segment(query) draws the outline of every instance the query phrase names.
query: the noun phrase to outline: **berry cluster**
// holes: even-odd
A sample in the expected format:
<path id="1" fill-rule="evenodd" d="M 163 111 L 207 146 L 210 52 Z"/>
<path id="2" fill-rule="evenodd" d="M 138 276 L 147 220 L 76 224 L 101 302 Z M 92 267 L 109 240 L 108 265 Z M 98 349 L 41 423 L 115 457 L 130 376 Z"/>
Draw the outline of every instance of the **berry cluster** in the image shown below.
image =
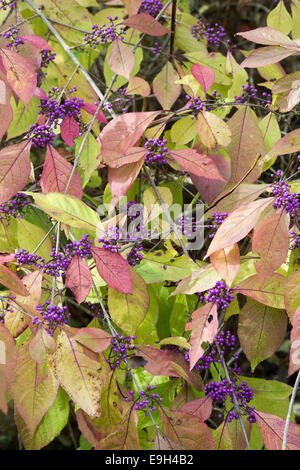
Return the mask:
<path id="1" fill-rule="evenodd" d="M 265 106 L 265 107 L 271 104 L 272 100 L 272 94 L 265 92 L 262 93 L 262 98 L 259 98 L 257 94 L 258 92 L 257 88 L 247 84 L 244 84 L 243 86 L 242 84 L 243 92 L 241 96 L 234 96 L 236 104 L 241 104 L 249 102 L 252 100 L 259 101 L 261 102 L 261 105 Z"/>
<path id="2" fill-rule="evenodd" d="M 8 7 L 12 10 L 17 7 L 17 0 L 0 0 L 0 10 L 2 10 L 6 11 Z M 21 0 L 22 2 L 25 0 Z"/>
<path id="3" fill-rule="evenodd" d="M 217 23 L 211 26 L 209 23 L 204 23 L 203 19 L 200 18 L 195 25 L 192 26 L 190 30 L 191 33 L 194 38 L 199 41 L 205 38 L 206 40 L 206 45 L 213 45 L 219 48 L 223 38 L 227 35 L 223 27 Z"/>
<path id="4" fill-rule="evenodd" d="M 27 132 L 27 139 L 31 140 L 32 142 L 32 146 L 35 147 L 44 147 L 48 144 L 52 145 L 54 143 L 55 135 L 55 134 L 52 129 L 51 125 L 45 124 L 40 125 L 40 126 L 36 123 L 32 125 L 31 125 Z"/>
<path id="5" fill-rule="evenodd" d="M 212 225 L 207 225 L 206 227 L 214 229 L 213 230 L 213 231 L 210 235 L 209 233 L 209 238 L 213 238 L 218 228 L 228 216 L 228 214 L 227 212 L 223 213 L 214 212 L 212 215 L 213 223 Z"/>
<path id="6" fill-rule="evenodd" d="M 153 55 L 155 55 L 162 51 L 162 46 L 160 46 L 158 42 L 155 42 L 152 50 Z"/>
<path id="7" fill-rule="evenodd" d="M 179 216 L 175 221 L 176 225 L 177 225 L 181 228 L 181 233 L 187 237 L 187 239 L 192 239 L 193 235 L 198 229 L 202 224 L 202 221 L 197 221 L 195 217 L 194 216 L 188 217 L 190 216 Z"/>
<path id="8" fill-rule="evenodd" d="M 140 7 L 138 11 L 138 13 L 146 13 L 150 15 L 155 18 L 156 17 L 163 7 L 163 5 L 161 1 L 159 0 L 143 0 Z"/>
<path id="9" fill-rule="evenodd" d="M 15 254 L 15 258 L 20 266 L 26 265 L 28 266 L 32 266 L 32 265 L 38 268 L 39 269 L 41 269 L 44 265 L 45 259 L 40 256 L 34 254 L 30 254 L 28 250 L 21 249 Z"/>
<path id="10" fill-rule="evenodd" d="M 115 25 L 115 21 L 118 20 L 118 15 L 113 18 L 111 16 L 107 16 L 110 23 L 109 25 L 103 24 L 102 26 L 98 26 L 98 24 L 93 24 L 91 33 L 85 33 L 83 40 L 86 44 L 90 46 L 94 49 L 100 44 L 105 44 L 117 38 L 123 41 L 125 33 L 125 27 L 120 27 L 117 31 L 117 26 Z"/>
<path id="11" fill-rule="evenodd" d="M 89 234 L 85 234 L 81 239 L 79 242 L 74 241 L 67 244 L 66 245 L 65 253 L 67 257 L 71 258 L 76 254 L 80 255 L 80 257 L 84 259 L 85 258 L 89 259 L 93 257 L 92 256 L 91 250 L 93 242 Z"/>
<path id="12" fill-rule="evenodd" d="M 157 387 L 156 385 L 152 386 L 148 385 L 145 390 L 140 392 L 137 398 L 134 398 L 134 392 L 132 389 L 129 393 L 132 398 L 125 398 L 125 401 L 134 401 L 135 405 L 134 406 L 135 410 L 144 412 L 146 416 L 155 411 L 156 411 L 163 400 L 158 393 L 152 393 Z"/>
<path id="13" fill-rule="evenodd" d="M 114 91 L 113 93 L 113 97 L 110 101 L 112 102 L 105 104 L 105 108 L 108 109 L 114 109 L 115 113 L 127 112 L 131 105 L 134 100 L 134 96 L 128 96 L 126 93 L 127 87 L 122 87 L 124 88 L 119 88 Z"/>
<path id="14" fill-rule="evenodd" d="M 291 230 L 290 232 L 290 236 L 292 244 L 291 245 L 291 249 L 294 250 L 298 248 L 300 248 L 300 236 L 299 232 L 297 235 L 295 231 Z"/>
<path id="15" fill-rule="evenodd" d="M 144 146 L 147 150 L 145 157 L 145 162 L 147 165 L 151 165 L 160 164 L 166 163 L 166 159 L 167 155 L 170 155 L 170 152 L 168 151 L 167 144 L 168 143 L 167 139 L 162 140 L 158 138 L 156 139 L 148 139 L 145 144 Z"/>
<path id="16" fill-rule="evenodd" d="M 121 249 L 121 245 L 118 243 L 121 237 L 119 227 L 109 226 L 104 232 L 105 234 L 98 241 L 98 242 L 103 244 L 102 248 L 106 249 L 112 252 L 117 252 Z"/>
<path id="17" fill-rule="evenodd" d="M 14 198 L 0 205 L 0 220 L 5 220 L 9 226 L 9 220 L 12 218 L 23 218 L 24 207 L 28 206 L 31 202 L 30 197 L 22 193 L 18 193 Z"/>
<path id="18" fill-rule="evenodd" d="M 43 308 L 39 303 L 36 308 L 39 313 L 42 317 L 42 320 L 37 316 L 32 319 L 32 323 L 36 325 L 43 324 L 49 334 L 53 336 L 56 327 L 64 324 L 68 324 L 68 318 L 71 316 L 66 306 L 60 308 L 59 306 L 55 305 L 51 306 L 50 301 L 46 301 Z"/>
<path id="19" fill-rule="evenodd" d="M 246 382 L 242 382 L 239 384 L 236 383 L 237 379 L 233 379 L 233 382 L 226 379 L 224 379 L 219 382 L 212 381 L 212 382 L 204 386 L 204 393 L 212 398 L 216 402 L 221 404 L 221 406 L 225 407 L 227 399 L 230 398 L 230 402 L 234 404 L 234 395 L 239 405 L 248 415 L 247 420 L 251 423 L 256 422 L 254 410 L 254 406 L 250 407 L 247 405 L 253 398 L 253 393 L 251 389 Z M 227 421 L 230 422 L 234 419 L 238 419 L 238 413 L 232 409 L 228 412 Z"/>
<path id="20" fill-rule="evenodd" d="M 56 56 L 56 53 L 53 53 L 49 50 L 42 50 L 41 53 L 41 63 L 38 71 L 37 72 L 37 76 L 38 84 L 40 84 L 42 80 L 47 74 L 48 73 L 42 69 L 47 69 L 50 63 L 54 61 Z"/>
<path id="21" fill-rule="evenodd" d="M 129 265 L 133 267 L 137 265 L 142 261 L 143 257 L 141 253 L 139 253 L 143 250 L 143 246 L 140 244 L 138 245 L 133 247 L 127 255 L 127 261 Z"/>
<path id="22" fill-rule="evenodd" d="M 23 39 L 20 37 L 18 37 L 19 31 L 19 29 L 15 27 L 10 27 L 6 32 L 2 33 L 2 37 L 6 39 L 8 41 L 5 45 L 6 47 L 15 51 L 15 52 L 19 52 L 18 47 L 24 43 Z"/>
<path id="23" fill-rule="evenodd" d="M 39 105 L 39 113 L 45 115 L 48 120 L 48 125 L 54 125 L 54 128 L 56 128 L 60 120 L 63 120 L 66 116 L 73 117 L 77 119 L 81 119 L 81 109 L 84 105 L 84 100 L 76 97 L 73 97 L 69 99 L 64 99 L 62 103 L 58 103 L 57 96 L 60 90 L 57 88 L 52 88 L 49 93 L 47 99 L 41 101 Z M 75 87 L 68 93 L 72 93 L 78 89 Z"/>
<path id="24" fill-rule="evenodd" d="M 291 193 L 290 190 L 291 186 L 282 180 L 279 180 L 270 185 L 271 190 L 273 195 L 276 196 L 276 200 L 273 204 L 274 209 L 284 208 L 286 212 L 292 216 L 290 217 L 298 217 L 299 219 L 300 213 L 300 206 L 299 195 L 296 193 Z M 276 174 L 277 177 L 282 177 L 282 173 L 279 169 Z"/>
<path id="25" fill-rule="evenodd" d="M 218 309 L 223 310 L 229 307 L 233 300 L 234 300 L 235 296 L 232 289 L 228 289 L 226 285 L 223 281 L 217 281 L 214 287 L 205 293 L 199 293 L 198 295 L 201 303 L 207 302 L 211 302 L 216 303 Z"/>
<path id="26" fill-rule="evenodd" d="M 201 99 L 199 96 L 195 97 L 191 97 L 188 95 L 186 95 L 186 98 L 189 102 L 187 106 L 187 108 L 191 110 L 192 112 L 191 120 L 192 118 L 193 120 L 195 116 L 196 117 L 198 113 L 204 109 L 205 105 L 205 104 Z"/>
<path id="27" fill-rule="evenodd" d="M 129 350 L 132 350 L 132 345 L 131 341 L 135 340 L 136 336 L 120 336 L 117 332 L 116 335 L 111 341 L 111 351 L 112 355 L 107 360 L 111 367 L 111 369 L 115 369 L 121 365 L 127 359 Z"/>

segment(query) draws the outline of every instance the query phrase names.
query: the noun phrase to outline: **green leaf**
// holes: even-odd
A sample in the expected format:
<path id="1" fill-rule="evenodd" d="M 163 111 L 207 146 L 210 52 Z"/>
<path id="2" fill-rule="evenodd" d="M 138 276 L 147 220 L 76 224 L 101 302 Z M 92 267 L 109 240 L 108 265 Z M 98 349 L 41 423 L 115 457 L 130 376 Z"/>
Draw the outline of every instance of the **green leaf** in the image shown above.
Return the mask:
<path id="1" fill-rule="evenodd" d="M 38 115 L 38 108 L 39 100 L 34 97 L 30 100 L 27 111 L 25 105 L 20 99 L 17 104 L 13 96 L 11 96 L 11 104 L 13 112 L 13 119 L 8 129 L 7 134 L 7 138 L 11 139 L 22 134 L 28 130 L 30 126 L 36 122 Z"/>
<path id="2" fill-rule="evenodd" d="M 270 113 L 260 120 L 259 125 L 265 144 L 267 152 L 269 152 L 275 144 L 281 137 L 280 127 L 279 126 L 275 114 L 270 112 Z M 265 171 L 272 166 L 275 162 L 277 157 L 269 158 L 264 159 L 264 166 L 263 171 Z"/>
<path id="3" fill-rule="evenodd" d="M 148 290 L 150 298 L 150 302 L 149 309 L 144 319 L 138 328 L 135 335 L 137 344 L 152 344 L 159 340 L 157 333 L 156 325 L 158 320 L 159 314 L 159 305 L 156 291 L 158 286 L 154 285 L 148 285 Z"/>
<path id="4" fill-rule="evenodd" d="M 189 307 L 188 306 L 187 299 L 185 294 L 179 294 L 175 297 L 175 301 L 170 315 L 170 324 L 171 332 L 172 336 L 180 336 L 184 334 L 185 328 L 186 323 L 190 315 Z"/>
<path id="5" fill-rule="evenodd" d="M 197 133 L 197 127 L 195 118 L 193 121 L 189 115 L 177 121 L 173 125 L 171 129 L 171 138 L 173 142 L 177 145 L 181 145 L 186 144 L 193 140 Z"/>
<path id="6" fill-rule="evenodd" d="M 293 22 L 291 17 L 286 8 L 283 0 L 280 0 L 280 1 L 274 9 L 268 14 L 267 19 L 267 24 L 268 26 L 278 30 L 285 34 L 289 34 L 293 26 Z"/>
<path id="7" fill-rule="evenodd" d="M 34 251 L 46 234 L 44 230 L 37 226 L 24 219 L 17 219 L 16 235 L 17 233 L 18 246 L 22 247 L 23 249 L 27 250 L 31 253 Z M 51 234 L 49 238 L 48 236 L 41 246 L 37 251 L 36 254 L 43 257 L 43 258 L 48 259 L 52 248 Z"/>
<path id="8" fill-rule="evenodd" d="M 65 391 L 61 387 L 58 391 L 55 401 L 44 416 L 37 428 L 32 438 L 31 437 L 24 421 L 15 409 L 15 420 L 23 445 L 26 450 L 39 450 L 52 442 L 54 438 L 60 434 L 67 424 L 69 415 L 69 398 Z"/>
<path id="9" fill-rule="evenodd" d="M 73 196 L 55 192 L 46 194 L 26 192 L 23 192 L 33 197 L 38 207 L 56 220 L 76 228 L 86 230 L 87 232 L 94 233 L 97 229 L 101 228 L 101 222 L 97 213 L 79 199 Z"/>
<path id="10" fill-rule="evenodd" d="M 83 170 L 81 174 L 82 184 L 83 189 L 86 186 L 95 170 L 99 165 L 99 161 L 97 158 L 100 152 L 100 147 L 93 135 L 90 133 L 87 139 L 81 154 L 79 164 L 79 168 Z M 76 139 L 75 155 L 77 155 L 81 144 L 85 137 L 84 135 L 83 135 Z"/>
<path id="11" fill-rule="evenodd" d="M 190 52 L 186 54 L 186 58 L 191 62 L 200 64 L 206 66 L 214 70 L 215 76 L 215 82 L 227 86 L 232 86 L 232 78 L 226 75 L 226 59 L 221 53 L 217 53 L 209 54 L 204 52 L 200 52 L 196 51 L 197 52 Z"/>
<path id="12" fill-rule="evenodd" d="M 157 251 L 155 252 L 147 253 L 143 258 L 142 262 L 135 268 L 136 270 L 148 284 L 155 283 L 167 280 L 176 282 L 189 275 L 191 272 L 199 270 L 199 268 L 191 259 L 184 255 L 175 258 L 172 254 L 166 253 L 162 251 Z"/>
<path id="13" fill-rule="evenodd" d="M 146 316 L 149 309 L 150 301 L 148 287 L 139 274 L 132 269 L 133 287 L 132 294 L 125 294 L 114 289 L 108 288 L 108 306 L 110 315 L 113 321 L 128 335 L 134 335 Z"/>

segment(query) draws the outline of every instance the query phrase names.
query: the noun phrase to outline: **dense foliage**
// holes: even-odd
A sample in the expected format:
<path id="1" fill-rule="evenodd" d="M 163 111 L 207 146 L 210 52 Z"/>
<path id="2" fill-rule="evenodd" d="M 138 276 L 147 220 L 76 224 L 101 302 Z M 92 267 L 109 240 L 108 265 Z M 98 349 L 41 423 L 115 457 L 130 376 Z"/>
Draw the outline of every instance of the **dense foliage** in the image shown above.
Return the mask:
<path id="1" fill-rule="evenodd" d="M 100 450 L 175 449 L 199 450 L 300 449 L 300 427 L 296 422 L 294 407 L 300 374 L 300 274 L 299 266 L 300 228 L 299 172 L 300 168 L 300 129 L 299 124 L 300 74 L 295 65 L 300 52 L 300 0 L 217 2 L 178 0 L 75 0 L 0 0 L 0 306 L 0 421 L 13 410 L 14 422 L 24 449 L 43 449 L 68 430 L 75 448 Z M 266 365 L 280 363 L 280 353 L 285 359 L 284 374 L 272 374 Z"/>

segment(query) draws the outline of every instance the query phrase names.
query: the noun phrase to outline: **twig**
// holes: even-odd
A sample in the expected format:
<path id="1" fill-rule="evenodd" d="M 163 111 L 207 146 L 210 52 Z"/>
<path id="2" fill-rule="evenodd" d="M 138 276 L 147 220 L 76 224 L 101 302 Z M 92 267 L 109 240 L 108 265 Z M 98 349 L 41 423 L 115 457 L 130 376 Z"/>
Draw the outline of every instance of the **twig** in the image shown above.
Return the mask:
<path id="1" fill-rule="evenodd" d="M 293 389 L 288 411 L 284 430 L 282 445 L 282 450 L 286 450 L 288 434 L 289 427 L 291 419 L 291 416 L 296 395 L 298 387 L 300 380 L 300 370 L 297 375 L 297 376 Z"/>
<path id="2" fill-rule="evenodd" d="M 44 15 L 34 4 L 31 0 L 26 0 L 30 6 L 42 20 L 56 38 L 75 64 L 76 64 L 83 74 L 88 82 L 101 100 L 103 101 L 104 97 L 102 93 L 94 81 L 73 53 L 60 35 L 53 26 Z M 112 117 L 116 116 L 112 109 L 108 109 L 108 110 Z"/>
<path id="3" fill-rule="evenodd" d="M 177 4 L 177 0 L 172 0 L 172 4 L 171 23 L 171 28 L 170 47 L 170 54 L 173 60 L 174 46 L 175 37 L 176 21 L 176 14 Z"/>

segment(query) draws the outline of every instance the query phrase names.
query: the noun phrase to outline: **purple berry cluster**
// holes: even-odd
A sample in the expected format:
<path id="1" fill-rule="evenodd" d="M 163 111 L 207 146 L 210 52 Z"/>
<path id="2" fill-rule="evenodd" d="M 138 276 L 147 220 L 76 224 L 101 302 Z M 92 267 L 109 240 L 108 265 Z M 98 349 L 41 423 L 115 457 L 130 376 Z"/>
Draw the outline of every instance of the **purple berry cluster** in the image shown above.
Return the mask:
<path id="1" fill-rule="evenodd" d="M 191 26 L 190 32 L 195 39 L 199 41 L 205 38 L 206 40 L 206 45 L 213 45 L 219 47 L 221 43 L 224 37 L 225 39 L 226 33 L 223 27 L 217 23 L 213 25 L 206 23 L 200 18 L 195 25 Z"/>
<path id="2" fill-rule="evenodd" d="M 110 101 L 112 102 L 105 104 L 105 108 L 108 109 L 114 109 L 115 113 L 127 112 L 131 105 L 134 100 L 134 96 L 130 96 L 126 94 L 127 87 L 122 87 L 124 88 L 119 88 L 114 91 L 113 93 L 113 97 Z"/>
<path id="3" fill-rule="evenodd" d="M 229 398 L 231 403 L 235 403 L 233 398 L 235 394 L 235 396 L 239 405 L 242 410 L 248 414 L 247 420 L 251 423 L 256 422 L 254 410 L 254 406 L 250 407 L 247 405 L 253 398 L 253 393 L 251 389 L 246 382 L 242 382 L 239 384 L 236 383 L 237 378 L 232 381 L 226 380 L 228 379 L 224 379 L 219 382 L 212 381 L 212 382 L 204 386 L 204 393 L 212 398 L 216 402 L 221 404 L 221 406 L 225 407 L 227 399 Z M 238 413 L 233 409 L 228 412 L 227 421 L 230 422 L 234 419 L 238 419 Z"/>
<path id="4" fill-rule="evenodd" d="M 68 324 L 68 320 L 71 316 L 66 306 L 62 307 L 55 305 L 51 306 L 50 301 L 46 301 L 44 307 L 38 304 L 36 308 L 39 313 L 42 317 L 42 320 L 37 316 L 32 319 L 32 323 L 36 325 L 42 324 L 50 335 L 53 336 L 55 329 L 59 326 L 64 324 Z"/>
<path id="5" fill-rule="evenodd" d="M 44 147 L 48 144 L 52 145 L 54 143 L 55 135 L 55 134 L 52 129 L 51 125 L 45 124 L 39 125 L 36 123 L 32 125 L 31 125 L 27 132 L 27 139 L 31 140 L 32 142 L 32 146 L 35 147 Z"/>
<path id="6" fill-rule="evenodd" d="M 158 42 L 155 42 L 152 50 L 153 55 L 157 55 L 158 53 L 162 51 L 162 46 L 160 46 Z"/>
<path id="7" fill-rule="evenodd" d="M 39 68 L 37 72 L 37 76 L 38 84 L 39 86 L 42 80 L 47 74 L 47 72 L 45 71 L 48 67 L 50 63 L 54 61 L 57 53 L 53 53 L 49 50 L 42 50 L 41 53 L 41 63 Z"/>
<path id="8" fill-rule="evenodd" d="M 122 246 L 118 243 L 121 237 L 120 231 L 118 227 L 110 226 L 104 232 L 105 234 L 97 241 L 102 244 L 102 248 L 106 249 L 112 252 L 119 252 Z"/>
<path id="9" fill-rule="evenodd" d="M 26 265 L 29 266 L 34 266 L 38 268 L 39 269 L 43 268 L 45 260 L 40 256 L 34 254 L 30 254 L 28 250 L 21 249 L 15 254 L 15 258 L 20 266 Z"/>
<path id="10" fill-rule="evenodd" d="M 188 102 L 187 108 L 191 110 L 192 112 L 191 119 L 195 119 L 193 118 L 196 117 L 200 111 L 203 111 L 205 107 L 205 103 L 203 102 L 199 96 L 195 97 L 191 97 L 188 95 L 186 95 L 186 100 L 187 98 Z"/>
<path id="11" fill-rule="evenodd" d="M 170 152 L 168 151 L 167 144 L 168 143 L 167 139 L 162 140 L 158 138 L 156 139 L 148 139 L 145 144 L 144 146 L 147 150 L 145 157 L 145 163 L 148 165 L 162 164 L 167 162 L 166 161 L 167 155 L 170 155 Z"/>
<path id="12" fill-rule="evenodd" d="M 286 213 L 290 214 L 291 217 L 295 217 L 299 219 L 300 213 L 300 206 L 299 195 L 296 193 L 291 193 L 290 190 L 291 186 L 287 183 L 282 180 L 279 180 L 270 185 L 272 193 L 277 198 L 273 204 L 274 209 L 285 208 Z M 277 177 L 281 178 L 283 173 L 279 170 L 276 174 Z"/>
<path id="13" fill-rule="evenodd" d="M 139 253 L 143 250 L 143 246 L 140 244 L 138 245 L 133 247 L 127 255 L 127 261 L 130 266 L 133 267 L 137 265 L 142 261 L 143 257 L 141 253 Z"/>
<path id="14" fill-rule="evenodd" d="M 241 96 L 234 96 L 236 104 L 242 104 L 250 102 L 251 100 L 260 101 L 262 106 L 266 107 L 271 104 L 272 100 L 272 94 L 265 92 L 262 93 L 262 98 L 259 97 L 257 88 L 247 84 L 244 84 L 243 86 L 242 84 L 243 92 Z"/>
<path id="15" fill-rule="evenodd" d="M 115 25 L 115 21 L 118 20 L 118 15 L 113 18 L 110 16 L 106 16 L 109 21 L 109 25 L 103 24 L 102 26 L 98 26 L 98 24 L 94 24 L 92 27 L 91 33 L 85 33 L 83 40 L 85 43 L 94 49 L 100 44 L 105 44 L 112 41 L 117 38 L 123 41 L 125 33 L 125 27 L 120 27 L 117 31 L 117 26 Z"/>
<path id="16" fill-rule="evenodd" d="M 290 236 L 292 244 L 291 245 L 291 249 L 294 250 L 298 248 L 300 248 L 300 236 L 299 232 L 297 235 L 295 231 L 291 230 L 290 232 Z"/>
<path id="17" fill-rule="evenodd" d="M 84 101 L 75 96 L 69 99 L 64 99 L 62 103 L 58 103 L 57 99 L 58 93 L 61 91 L 55 87 L 50 90 L 47 99 L 43 99 L 39 105 L 39 114 L 44 114 L 47 118 L 47 125 L 53 125 L 56 129 L 60 120 L 63 120 L 66 116 L 73 117 L 77 119 L 81 119 L 81 109 L 84 105 Z M 77 91 L 76 86 L 68 92 L 71 93 Z"/>
<path id="18" fill-rule="evenodd" d="M 219 227 L 228 216 L 228 212 L 222 213 L 215 212 L 212 214 L 213 224 L 205 226 L 213 229 L 213 231 L 210 235 L 209 233 L 209 238 L 213 238 L 214 237 L 216 232 Z"/>
<path id="19" fill-rule="evenodd" d="M 175 220 L 175 223 L 180 227 L 181 231 L 181 233 L 187 237 L 187 239 L 191 239 L 192 238 L 194 233 L 199 229 L 199 226 L 202 226 L 202 221 L 197 221 L 195 217 L 193 216 L 181 216 Z"/>
<path id="20" fill-rule="evenodd" d="M 0 205 L 0 220 L 5 220 L 8 226 L 10 218 L 23 218 L 24 208 L 31 203 L 30 197 L 22 193 L 18 193 L 18 194 L 8 201 Z"/>
<path id="21" fill-rule="evenodd" d="M 0 0 L 0 10 L 2 10 L 6 11 L 8 7 L 12 10 L 17 7 L 17 0 Z M 25 0 L 21 0 L 22 3 Z"/>
<path id="22" fill-rule="evenodd" d="M 132 350 L 133 347 L 132 342 L 137 338 L 134 336 L 124 336 L 117 333 L 115 337 L 111 341 L 111 351 L 112 355 L 107 359 L 107 361 L 112 369 L 115 369 L 121 365 L 125 361 L 129 357 L 128 352 Z"/>
<path id="23" fill-rule="evenodd" d="M 161 10 L 163 7 L 163 5 L 161 1 L 159 0 L 143 0 L 140 7 L 138 11 L 138 13 L 145 13 L 150 15 L 155 18 Z"/>
<path id="24" fill-rule="evenodd" d="M 148 385 L 145 390 L 143 390 L 139 393 L 137 398 L 134 397 L 134 392 L 132 389 L 129 393 L 132 398 L 125 398 L 125 401 L 133 401 L 135 410 L 144 412 L 146 416 L 153 412 L 157 410 L 161 404 L 163 400 L 158 393 L 152 393 L 157 387 L 156 385 L 152 386 Z"/>
<path id="25" fill-rule="evenodd" d="M 207 302 L 211 302 L 216 303 L 218 309 L 223 310 L 229 307 L 233 300 L 234 300 L 235 296 L 232 289 L 228 289 L 226 285 L 223 281 L 217 281 L 214 287 L 205 293 L 199 293 L 198 295 L 201 303 Z"/>
<path id="26" fill-rule="evenodd" d="M 20 45 L 24 44 L 24 42 L 22 38 L 18 37 L 19 31 L 19 29 L 15 27 L 10 27 L 6 32 L 2 33 L 2 37 L 6 39 L 8 42 L 4 45 L 8 48 L 15 51 L 15 52 L 19 52 L 18 48 L 19 48 Z"/>

